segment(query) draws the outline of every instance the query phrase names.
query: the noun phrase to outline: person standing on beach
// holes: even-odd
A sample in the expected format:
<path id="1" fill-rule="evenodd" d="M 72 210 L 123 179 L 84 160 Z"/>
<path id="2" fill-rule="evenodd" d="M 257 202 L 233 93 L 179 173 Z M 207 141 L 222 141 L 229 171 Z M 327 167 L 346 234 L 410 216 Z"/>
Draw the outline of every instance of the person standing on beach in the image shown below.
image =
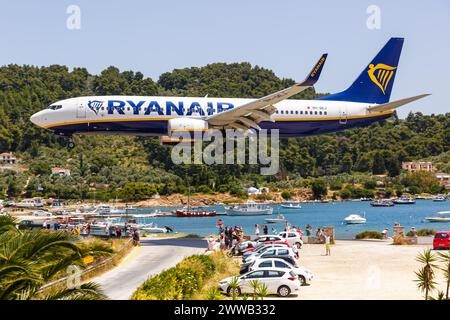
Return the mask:
<path id="1" fill-rule="evenodd" d="M 259 237 L 259 225 L 257 224 L 255 224 L 255 233 L 256 237 Z"/>
<path id="2" fill-rule="evenodd" d="M 306 235 L 309 236 L 311 235 L 312 228 L 310 224 L 307 224 L 306 229 Z"/>
<path id="3" fill-rule="evenodd" d="M 331 238 L 327 233 L 323 233 L 323 234 L 325 241 L 326 256 L 331 256 Z"/>
<path id="4" fill-rule="evenodd" d="M 268 235 L 268 229 L 267 225 L 264 224 L 263 227 L 263 233 L 264 235 Z"/>

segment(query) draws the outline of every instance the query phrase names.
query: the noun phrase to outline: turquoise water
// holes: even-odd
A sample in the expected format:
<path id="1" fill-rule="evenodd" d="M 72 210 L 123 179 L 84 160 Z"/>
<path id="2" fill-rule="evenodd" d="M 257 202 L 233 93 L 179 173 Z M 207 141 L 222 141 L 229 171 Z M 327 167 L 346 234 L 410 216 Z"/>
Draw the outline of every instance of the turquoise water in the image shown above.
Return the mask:
<path id="1" fill-rule="evenodd" d="M 325 226 L 335 226 L 336 238 L 341 239 L 352 239 L 359 231 L 370 230 L 382 231 L 385 227 L 389 229 L 389 235 L 392 235 L 392 228 L 395 222 L 400 223 L 408 231 L 411 227 L 422 228 L 432 228 L 438 230 L 450 230 L 450 223 L 431 223 L 424 221 L 425 217 L 432 215 L 439 211 L 450 211 L 450 201 L 442 202 L 435 202 L 428 200 L 417 200 L 415 205 L 397 205 L 393 207 L 371 207 L 369 202 L 304 203 L 300 210 L 286 209 L 282 208 L 278 205 L 273 205 L 274 209 L 273 215 L 247 217 L 243 216 L 226 216 L 194 218 L 161 217 L 153 218 L 138 218 L 138 223 L 148 223 L 153 222 L 160 226 L 170 226 L 175 232 L 196 234 L 206 236 L 217 232 L 216 223 L 219 218 L 223 219 L 225 226 L 242 225 L 246 234 L 253 234 L 255 223 L 260 225 L 265 223 L 264 219 L 274 217 L 280 212 L 291 224 L 304 230 L 308 222 L 314 229 Z M 368 223 L 361 225 L 346 225 L 342 223 L 343 219 L 350 214 L 359 214 L 363 216 L 364 212 Z M 176 207 L 153 207 L 151 208 L 139 208 L 135 214 L 150 213 L 157 209 L 168 211 Z M 222 206 L 212 206 L 208 209 L 216 210 L 220 213 L 225 211 Z M 269 230 L 273 225 L 279 232 L 284 226 L 280 224 L 268 224 Z"/>

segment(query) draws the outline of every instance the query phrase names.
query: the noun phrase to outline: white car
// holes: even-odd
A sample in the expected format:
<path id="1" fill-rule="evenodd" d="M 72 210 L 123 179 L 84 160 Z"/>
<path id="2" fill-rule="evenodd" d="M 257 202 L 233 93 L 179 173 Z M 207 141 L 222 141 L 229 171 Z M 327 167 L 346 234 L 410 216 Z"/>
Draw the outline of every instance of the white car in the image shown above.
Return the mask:
<path id="1" fill-rule="evenodd" d="M 236 277 L 238 284 L 237 288 L 230 287 L 230 282 L 232 282 L 234 277 L 229 277 L 219 282 L 219 287 L 221 291 L 230 295 L 234 293 L 238 295 L 242 293 L 253 293 L 254 291 L 251 285 L 251 281 L 257 280 L 266 285 L 269 294 L 277 294 L 281 297 L 287 297 L 292 293 L 296 293 L 299 289 L 301 285 L 296 274 L 292 271 L 286 269 L 270 268 L 265 268 L 250 272 L 244 275 Z"/>
<path id="2" fill-rule="evenodd" d="M 52 213 L 44 210 L 35 210 L 32 212 L 33 216 L 40 216 L 51 217 L 52 215 Z"/>
<path id="3" fill-rule="evenodd" d="M 299 249 L 302 247 L 303 243 L 299 233 L 298 232 L 288 231 L 282 231 L 284 232 L 280 232 L 278 235 L 291 246 L 295 246 Z"/>
<path id="4" fill-rule="evenodd" d="M 277 235 L 262 235 L 264 236 L 260 236 L 256 239 L 252 241 L 252 240 L 241 242 L 239 248 L 242 251 L 247 249 L 251 246 L 252 247 L 256 247 L 262 243 L 267 242 L 284 241 Z"/>
<path id="5" fill-rule="evenodd" d="M 255 240 L 257 243 L 273 241 L 282 241 L 281 237 L 277 235 L 261 235 Z"/>
<path id="6" fill-rule="evenodd" d="M 289 256 L 294 259 L 294 260 L 298 258 L 297 254 L 291 248 L 284 246 L 286 247 L 276 247 L 270 248 L 270 247 L 263 251 L 257 254 L 248 256 L 244 259 L 244 263 L 251 263 L 260 258 L 275 258 L 278 256 Z"/>
<path id="7" fill-rule="evenodd" d="M 311 280 L 313 279 L 313 275 L 310 271 L 303 267 L 294 265 L 282 259 L 276 258 L 271 258 L 267 259 L 256 259 L 254 263 L 249 267 L 249 271 L 258 270 L 264 268 L 272 268 L 285 269 L 293 271 L 298 277 L 301 284 L 302 285 L 310 284 Z"/>
<path id="8" fill-rule="evenodd" d="M 290 247 L 286 244 L 265 244 L 267 245 L 262 245 L 254 250 L 252 251 L 244 252 L 242 260 L 245 262 L 245 259 L 251 256 L 258 255 L 263 252 L 269 249 L 269 248 L 288 247 Z"/>

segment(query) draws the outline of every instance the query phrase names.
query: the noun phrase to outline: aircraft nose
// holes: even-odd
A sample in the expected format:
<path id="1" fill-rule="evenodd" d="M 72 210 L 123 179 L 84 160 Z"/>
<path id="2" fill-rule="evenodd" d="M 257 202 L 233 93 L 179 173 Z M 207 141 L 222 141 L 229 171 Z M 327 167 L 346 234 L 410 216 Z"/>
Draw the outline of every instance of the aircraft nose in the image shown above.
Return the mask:
<path id="1" fill-rule="evenodd" d="M 40 111 L 34 114 L 30 117 L 30 121 L 34 124 L 40 127 L 42 127 L 43 123 L 42 119 L 43 115 L 42 116 L 42 111 Z"/>

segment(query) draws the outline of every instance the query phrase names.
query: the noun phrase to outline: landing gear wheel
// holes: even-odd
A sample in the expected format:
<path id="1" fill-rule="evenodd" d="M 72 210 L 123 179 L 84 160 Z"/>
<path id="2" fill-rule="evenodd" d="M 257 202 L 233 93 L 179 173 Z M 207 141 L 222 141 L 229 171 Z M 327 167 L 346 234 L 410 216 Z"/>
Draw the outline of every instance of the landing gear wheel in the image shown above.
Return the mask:
<path id="1" fill-rule="evenodd" d="M 74 141 L 70 140 L 68 143 L 68 148 L 72 149 L 76 146 L 75 145 Z"/>

